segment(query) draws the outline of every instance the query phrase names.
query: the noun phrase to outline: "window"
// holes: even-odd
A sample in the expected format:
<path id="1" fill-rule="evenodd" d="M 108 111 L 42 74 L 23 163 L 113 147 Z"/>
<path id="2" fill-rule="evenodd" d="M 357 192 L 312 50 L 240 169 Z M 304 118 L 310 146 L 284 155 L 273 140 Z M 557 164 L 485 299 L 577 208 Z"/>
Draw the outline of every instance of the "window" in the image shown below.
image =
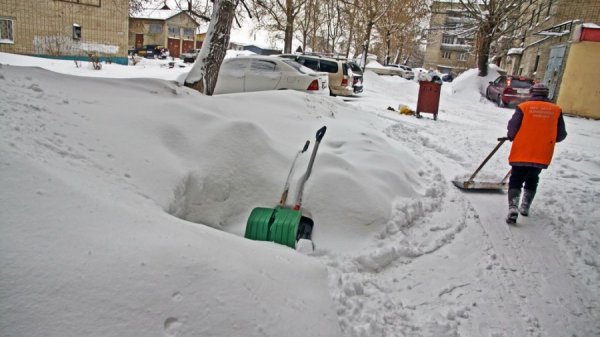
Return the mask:
<path id="1" fill-rule="evenodd" d="M 149 33 L 152 34 L 158 34 L 162 33 L 162 25 L 160 24 L 150 24 L 149 27 Z"/>
<path id="2" fill-rule="evenodd" d="M 442 58 L 446 59 L 450 59 L 451 57 L 451 52 L 449 51 L 444 51 L 442 54 Z"/>
<path id="3" fill-rule="evenodd" d="M 189 40 L 193 40 L 194 38 L 194 29 L 192 28 L 183 28 L 183 38 Z"/>
<path id="4" fill-rule="evenodd" d="M 321 60 L 320 63 L 320 71 L 331 73 L 337 73 L 338 71 L 338 66 L 337 62 L 334 62 L 325 60 Z"/>
<path id="5" fill-rule="evenodd" d="M 536 72 L 539 64 L 540 55 L 536 55 L 536 57 L 533 69 L 533 70 L 531 71 Z"/>
<path id="6" fill-rule="evenodd" d="M 273 62 L 261 60 L 254 60 L 251 65 L 251 70 L 257 72 L 274 72 L 277 65 Z"/>
<path id="7" fill-rule="evenodd" d="M 80 40 L 82 35 L 80 34 L 82 34 L 81 30 L 81 26 L 77 24 L 73 24 L 73 39 L 78 40 Z"/>
<path id="8" fill-rule="evenodd" d="M 468 54 L 466 53 L 461 53 L 458 55 L 458 59 L 461 61 L 466 61 L 468 58 Z"/>
<path id="9" fill-rule="evenodd" d="M 169 37 L 179 37 L 179 31 L 180 31 L 179 27 L 171 26 L 169 26 L 168 29 L 168 33 Z"/>
<path id="10" fill-rule="evenodd" d="M 6 19 L 0 18 L 0 43 L 14 43 L 13 32 L 13 21 L 9 19 Z"/>
<path id="11" fill-rule="evenodd" d="M 444 35 L 443 38 L 442 43 L 445 44 L 453 44 L 454 42 L 454 36 Z"/>
<path id="12" fill-rule="evenodd" d="M 92 6 L 101 7 L 101 0 L 54 0 L 57 1 L 68 2 L 73 3 Z"/>

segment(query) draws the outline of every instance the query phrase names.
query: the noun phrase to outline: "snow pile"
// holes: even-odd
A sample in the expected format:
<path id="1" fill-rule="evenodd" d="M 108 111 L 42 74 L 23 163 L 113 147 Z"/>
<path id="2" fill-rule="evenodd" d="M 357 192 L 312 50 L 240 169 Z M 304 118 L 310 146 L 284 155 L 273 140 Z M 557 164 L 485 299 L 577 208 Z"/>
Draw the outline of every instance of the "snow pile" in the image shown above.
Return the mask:
<path id="1" fill-rule="evenodd" d="M 338 336 L 367 337 L 400 336 L 594 336 L 600 334 L 600 272 L 598 188 L 598 122 L 566 117 L 568 138 L 557 146 L 552 167 L 544 171 L 530 217 L 521 217 L 517 227 L 505 226 L 506 194 L 463 193 L 451 184 L 451 180 L 470 175 L 502 137 L 513 110 L 498 108 L 481 96 L 477 74 L 469 71 L 442 89 L 438 121 L 398 114 L 398 105 L 416 106 L 419 83 L 365 72 L 365 91 L 355 98 L 323 97 L 292 91 L 262 92 L 205 97 L 174 82 L 178 68 L 106 66 L 100 71 L 83 71 L 72 62 L 54 61 L 48 68 L 100 77 L 147 77 L 143 79 L 76 78 L 39 69 L 3 65 L 0 69 L 0 215 L 0 294 L 0 334 L 10 336 L 70 335 L 87 336 Z M 316 250 L 308 256 L 270 242 L 255 242 L 242 238 L 247 216 L 254 207 L 273 207 L 277 202 L 294 155 L 324 124 L 328 127 L 305 191 L 303 206 L 317 223 L 313 234 Z M 501 180 L 508 170 L 508 145 L 502 146 L 476 179 Z M 0 54 L 0 63 L 44 64 L 47 60 Z M 292 187 L 306 167 L 309 153 L 300 158 Z M 297 191 L 293 187 L 288 200 L 293 203 Z"/>

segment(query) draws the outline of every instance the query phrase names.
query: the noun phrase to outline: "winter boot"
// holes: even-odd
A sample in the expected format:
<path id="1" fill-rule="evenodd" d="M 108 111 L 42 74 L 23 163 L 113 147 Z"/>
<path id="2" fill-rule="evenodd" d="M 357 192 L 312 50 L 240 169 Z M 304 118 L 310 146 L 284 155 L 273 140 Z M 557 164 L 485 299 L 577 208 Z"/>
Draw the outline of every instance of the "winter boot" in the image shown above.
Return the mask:
<path id="1" fill-rule="evenodd" d="M 523 197 L 519 209 L 520 214 L 524 216 L 528 216 L 530 207 L 536 192 L 537 191 L 533 190 L 524 189 L 523 193 Z"/>
<path id="2" fill-rule="evenodd" d="M 521 190 L 519 189 L 509 189 L 508 192 L 508 199 L 509 211 L 506 219 L 506 223 L 509 224 L 516 224 L 517 219 L 519 214 L 518 207 L 520 199 Z"/>

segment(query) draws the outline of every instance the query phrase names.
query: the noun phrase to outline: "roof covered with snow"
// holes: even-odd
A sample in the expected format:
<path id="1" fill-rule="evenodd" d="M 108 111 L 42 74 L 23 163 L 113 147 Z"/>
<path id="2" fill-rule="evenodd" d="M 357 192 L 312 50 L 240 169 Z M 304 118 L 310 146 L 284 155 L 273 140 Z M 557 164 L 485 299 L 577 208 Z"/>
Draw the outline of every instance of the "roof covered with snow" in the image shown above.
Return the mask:
<path id="1" fill-rule="evenodd" d="M 131 18 L 142 19 L 166 20 L 179 14 L 183 12 L 182 10 L 160 9 L 146 9 L 139 12 L 131 14 Z"/>

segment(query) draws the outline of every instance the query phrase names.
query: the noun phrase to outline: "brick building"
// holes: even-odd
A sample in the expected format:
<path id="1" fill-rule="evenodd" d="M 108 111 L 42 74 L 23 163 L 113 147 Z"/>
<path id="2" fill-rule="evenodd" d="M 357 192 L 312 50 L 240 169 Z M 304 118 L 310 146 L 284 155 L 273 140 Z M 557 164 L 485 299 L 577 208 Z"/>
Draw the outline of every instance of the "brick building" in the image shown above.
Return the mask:
<path id="1" fill-rule="evenodd" d="M 175 57 L 179 57 L 182 52 L 196 48 L 196 31 L 199 25 L 187 12 L 180 10 L 172 10 L 167 7 L 162 9 L 152 9 L 133 14 L 129 20 L 129 45 L 131 49 L 136 48 L 140 48 L 144 45 L 159 45 L 166 46 L 169 50 L 171 56 Z"/>
<path id="2" fill-rule="evenodd" d="M 67 59 L 87 59 L 90 53 L 98 55 L 102 59 L 109 59 L 118 63 L 127 64 L 128 32 L 128 0 L 0 0 L 0 52 Z"/>

